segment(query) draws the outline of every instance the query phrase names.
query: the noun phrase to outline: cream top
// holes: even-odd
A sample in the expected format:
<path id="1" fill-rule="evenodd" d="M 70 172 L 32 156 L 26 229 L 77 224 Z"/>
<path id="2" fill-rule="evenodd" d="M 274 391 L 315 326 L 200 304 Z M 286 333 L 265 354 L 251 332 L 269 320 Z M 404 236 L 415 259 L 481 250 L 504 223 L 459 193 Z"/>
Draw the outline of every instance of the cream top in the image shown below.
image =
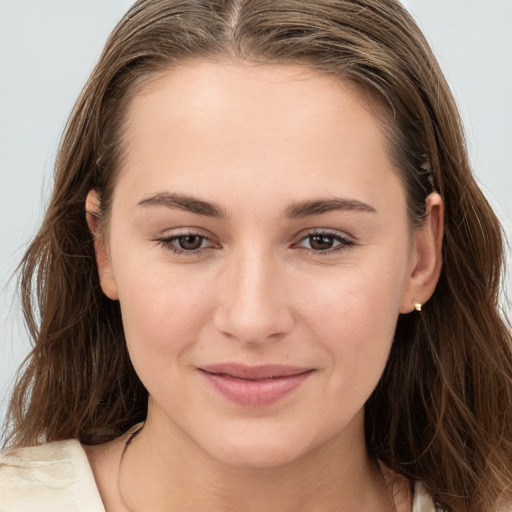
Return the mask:
<path id="1" fill-rule="evenodd" d="M 105 512 L 85 451 L 77 440 L 68 440 L 44 444 L 39 446 L 8 449 L 0 452 L 0 512 Z M 438 512 L 431 498 L 420 483 L 416 483 L 412 512 Z"/>

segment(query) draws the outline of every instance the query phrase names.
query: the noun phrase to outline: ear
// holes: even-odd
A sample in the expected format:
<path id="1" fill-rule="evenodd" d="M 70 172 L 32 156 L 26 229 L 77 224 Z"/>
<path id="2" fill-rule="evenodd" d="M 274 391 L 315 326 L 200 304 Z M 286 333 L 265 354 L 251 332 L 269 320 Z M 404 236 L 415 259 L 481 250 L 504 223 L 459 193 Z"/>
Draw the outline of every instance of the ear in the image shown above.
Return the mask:
<path id="1" fill-rule="evenodd" d="M 444 204 L 440 194 L 434 193 L 429 195 L 426 201 L 426 218 L 423 224 L 414 235 L 413 246 L 407 279 L 403 294 L 400 313 L 409 313 L 415 309 L 415 304 L 424 304 L 430 299 L 438 282 L 442 266 L 442 244 L 444 225 L 443 221 L 444 215 Z"/>
<path id="2" fill-rule="evenodd" d="M 87 195 L 85 207 L 87 224 L 92 235 L 100 283 L 102 289 L 106 296 L 113 300 L 118 300 L 118 295 L 109 255 L 107 249 L 106 235 L 103 231 L 101 220 L 102 214 L 100 203 L 100 196 L 97 190 L 91 189 Z"/>

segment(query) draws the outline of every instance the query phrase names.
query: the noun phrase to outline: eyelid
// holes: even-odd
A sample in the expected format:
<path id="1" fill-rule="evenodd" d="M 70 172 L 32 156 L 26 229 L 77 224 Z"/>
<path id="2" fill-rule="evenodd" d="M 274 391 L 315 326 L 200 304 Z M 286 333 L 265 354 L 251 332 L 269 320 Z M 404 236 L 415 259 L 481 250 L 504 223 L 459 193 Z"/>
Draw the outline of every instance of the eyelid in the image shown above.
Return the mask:
<path id="1" fill-rule="evenodd" d="M 184 226 L 182 227 L 173 228 L 162 231 L 162 232 L 154 237 L 156 241 L 156 239 L 166 239 L 173 238 L 190 235 L 199 236 L 210 240 L 214 238 L 214 236 L 203 228 L 192 226 Z"/>
<path id="2" fill-rule="evenodd" d="M 175 228 L 169 234 L 165 233 L 152 239 L 154 242 L 177 255 L 198 256 L 211 249 L 217 249 L 221 247 L 221 244 L 215 241 L 215 237 L 207 233 L 201 228 L 191 227 Z M 352 249 L 356 242 L 353 237 L 342 231 L 331 229 L 315 228 L 303 231 L 296 236 L 295 241 L 289 245 L 290 248 L 302 250 L 305 253 L 318 256 L 332 254 L 343 250 Z M 309 248 L 300 245 L 307 239 L 315 236 L 325 236 L 333 239 L 337 244 L 330 248 L 324 250 Z M 173 243 L 180 238 L 190 236 L 198 237 L 211 243 L 207 246 L 189 250 L 180 248 Z"/>
<path id="3" fill-rule="evenodd" d="M 344 232 L 331 229 L 314 228 L 316 229 L 311 229 L 305 232 L 301 232 L 296 238 L 297 241 L 292 244 L 293 247 L 303 250 L 309 254 L 316 255 L 322 255 L 335 253 L 342 250 L 351 249 L 356 243 L 353 237 Z M 317 236 L 320 235 L 331 237 L 340 243 L 332 248 L 324 250 L 316 250 L 309 248 L 300 246 L 301 243 L 310 237 Z"/>
<path id="4" fill-rule="evenodd" d="M 218 248 L 220 244 L 216 243 L 213 236 L 206 234 L 204 230 L 200 228 L 190 227 L 186 227 L 182 228 L 178 228 L 167 234 L 167 233 L 157 236 L 152 239 L 156 244 L 161 246 L 165 249 L 179 255 L 198 256 L 209 249 Z M 188 236 L 192 236 L 201 238 L 212 243 L 208 247 L 204 247 L 194 250 L 186 250 L 173 245 L 173 243 L 180 238 Z"/>

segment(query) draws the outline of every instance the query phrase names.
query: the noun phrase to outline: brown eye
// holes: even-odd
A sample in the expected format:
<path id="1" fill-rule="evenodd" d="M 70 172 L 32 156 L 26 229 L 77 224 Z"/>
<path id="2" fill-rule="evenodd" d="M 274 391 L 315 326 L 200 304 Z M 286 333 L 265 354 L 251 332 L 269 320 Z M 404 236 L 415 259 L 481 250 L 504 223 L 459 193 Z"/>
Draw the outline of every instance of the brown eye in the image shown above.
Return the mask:
<path id="1" fill-rule="evenodd" d="M 320 234 L 316 235 L 312 235 L 308 237 L 310 246 L 313 250 L 324 251 L 332 248 L 335 242 L 334 237 L 327 235 Z"/>
<path id="2" fill-rule="evenodd" d="M 179 247 L 184 250 L 191 251 L 200 249 L 203 243 L 204 239 L 203 237 L 196 235 L 186 235 L 176 238 Z"/>
<path id="3" fill-rule="evenodd" d="M 342 234 L 327 232 L 313 232 L 305 236 L 295 247 L 306 249 L 309 253 L 321 255 L 334 253 L 340 250 L 350 248 L 354 246 L 354 242 Z"/>
<path id="4" fill-rule="evenodd" d="M 210 249 L 219 248 L 219 245 L 206 236 L 198 233 L 191 232 L 189 233 L 177 234 L 177 235 L 155 239 L 161 247 L 174 253 L 174 254 L 186 256 L 199 256 Z"/>

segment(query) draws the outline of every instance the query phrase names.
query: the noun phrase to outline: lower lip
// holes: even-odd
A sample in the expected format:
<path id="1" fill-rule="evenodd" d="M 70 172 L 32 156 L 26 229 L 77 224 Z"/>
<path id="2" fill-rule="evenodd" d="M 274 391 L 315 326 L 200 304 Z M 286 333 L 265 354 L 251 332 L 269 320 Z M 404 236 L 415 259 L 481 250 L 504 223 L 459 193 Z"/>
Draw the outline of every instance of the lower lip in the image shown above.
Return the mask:
<path id="1" fill-rule="evenodd" d="M 269 379 L 255 380 L 250 380 L 242 379 L 223 374 L 215 374 L 200 370 L 200 372 L 206 379 L 212 387 L 222 395 L 234 403 L 247 407 L 262 407 L 274 403 L 288 395 L 298 388 L 312 373 L 312 371 L 305 372 L 300 374 Z"/>

